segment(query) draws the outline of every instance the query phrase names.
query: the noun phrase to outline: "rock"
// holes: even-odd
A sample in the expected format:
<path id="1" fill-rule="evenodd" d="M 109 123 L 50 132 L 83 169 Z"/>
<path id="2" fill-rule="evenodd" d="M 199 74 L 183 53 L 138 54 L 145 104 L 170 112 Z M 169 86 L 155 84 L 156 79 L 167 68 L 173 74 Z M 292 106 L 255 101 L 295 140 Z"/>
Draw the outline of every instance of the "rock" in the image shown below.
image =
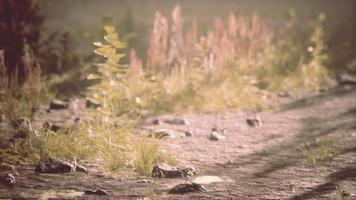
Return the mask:
<path id="1" fill-rule="evenodd" d="M 262 122 L 259 116 L 254 117 L 256 118 L 250 118 L 246 119 L 246 123 L 251 127 L 255 127 L 263 125 L 262 124 Z"/>
<path id="2" fill-rule="evenodd" d="M 341 190 L 341 197 L 344 199 L 350 198 L 351 200 L 351 194 L 348 192 L 343 190 L 342 192 Z"/>
<path id="3" fill-rule="evenodd" d="M 162 123 L 162 121 L 158 118 L 154 118 L 156 119 L 148 119 L 143 122 L 145 125 L 161 125 Z"/>
<path id="4" fill-rule="evenodd" d="M 108 192 L 104 190 L 97 188 L 98 189 L 90 190 L 86 190 L 83 192 L 87 195 L 100 195 L 105 196 L 103 195 L 108 195 Z"/>
<path id="5" fill-rule="evenodd" d="M 15 185 L 16 181 L 15 177 L 11 174 L 9 173 L 5 173 L 7 174 L 1 174 L 0 177 L 0 182 L 3 186 L 4 185 L 8 187 L 11 187 Z"/>
<path id="6" fill-rule="evenodd" d="M 57 124 L 51 123 L 53 122 L 46 121 L 43 125 L 43 127 L 42 125 L 44 131 L 49 131 L 58 132 L 59 130 L 63 128 L 63 126 Z"/>
<path id="7" fill-rule="evenodd" d="M 85 167 L 80 165 L 76 165 L 76 167 L 75 171 L 78 172 L 82 172 L 88 174 L 89 172 Z"/>
<path id="8" fill-rule="evenodd" d="M 63 173 L 76 171 L 76 163 L 74 162 L 70 162 L 52 159 L 49 159 L 41 161 L 36 165 L 35 172 L 40 173 Z"/>
<path id="9" fill-rule="evenodd" d="M 155 165 L 152 170 L 152 177 L 157 178 L 176 178 L 187 177 L 191 176 L 196 175 L 196 170 L 192 167 L 190 167 L 179 169 L 174 168 L 169 165 L 165 164 L 158 164 L 160 165 Z"/>
<path id="10" fill-rule="evenodd" d="M 189 131 L 184 131 L 186 137 L 192 137 L 193 135 L 193 131 L 191 130 L 187 130 Z"/>
<path id="11" fill-rule="evenodd" d="M 173 125 L 189 125 L 189 124 L 185 119 L 173 118 L 175 119 L 170 119 L 164 120 L 165 123 Z"/>
<path id="12" fill-rule="evenodd" d="M 204 192 L 208 191 L 201 185 L 196 183 L 186 183 L 182 184 L 179 184 L 175 186 L 170 190 L 167 192 L 170 194 L 183 194 L 191 192 Z"/>
<path id="13" fill-rule="evenodd" d="M 68 102 L 67 102 L 60 100 L 56 99 L 58 100 L 54 100 L 50 103 L 49 108 L 51 110 L 67 109 L 69 106 Z"/>
<path id="14" fill-rule="evenodd" d="M 11 125 L 15 128 L 31 129 L 30 128 L 31 124 L 31 120 L 27 118 L 19 118 L 17 119 L 11 120 Z"/>
<path id="15" fill-rule="evenodd" d="M 89 98 L 87 98 L 86 101 L 86 108 L 93 109 L 99 108 L 101 105 L 101 104 L 93 99 Z"/>
<path id="16" fill-rule="evenodd" d="M 14 133 L 14 134 L 13 138 L 17 139 L 22 138 L 27 138 L 27 137 L 29 134 L 28 130 L 22 128 L 18 130 Z"/>
<path id="17" fill-rule="evenodd" d="M 151 123 L 153 125 L 160 125 L 161 124 L 161 120 L 157 118 L 158 119 L 153 119 Z"/>
<path id="18" fill-rule="evenodd" d="M 284 98 L 291 97 L 290 93 L 287 91 L 281 91 L 283 92 L 279 92 L 278 95 L 280 97 Z"/>
<path id="19" fill-rule="evenodd" d="M 78 123 L 82 120 L 81 119 L 80 117 L 76 117 L 73 121 L 75 122 L 73 123 Z"/>
<path id="20" fill-rule="evenodd" d="M 15 166 L 12 165 L 7 163 L 1 163 L 0 166 L 0 171 L 15 171 L 16 170 Z"/>
<path id="21" fill-rule="evenodd" d="M 153 180 L 145 179 L 141 179 L 143 180 L 138 180 L 137 183 L 153 183 Z"/>
<path id="22" fill-rule="evenodd" d="M 149 137 L 153 137 L 158 139 L 167 138 L 183 138 L 187 136 L 186 132 L 178 130 L 166 129 L 158 129 L 149 135 Z"/>
<path id="23" fill-rule="evenodd" d="M 348 74 L 345 73 L 345 74 L 338 75 L 336 78 L 339 85 L 356 85 L 356 76 Z"/>
<path id="24" fill-rule="evenodd" d="M 216 130 L 218 129 L 213 129 L 209 137 L 210 140 L 214 141 L 223 140 L 227 138 L 222 134 L 224 132 L 220 131 Z"/>

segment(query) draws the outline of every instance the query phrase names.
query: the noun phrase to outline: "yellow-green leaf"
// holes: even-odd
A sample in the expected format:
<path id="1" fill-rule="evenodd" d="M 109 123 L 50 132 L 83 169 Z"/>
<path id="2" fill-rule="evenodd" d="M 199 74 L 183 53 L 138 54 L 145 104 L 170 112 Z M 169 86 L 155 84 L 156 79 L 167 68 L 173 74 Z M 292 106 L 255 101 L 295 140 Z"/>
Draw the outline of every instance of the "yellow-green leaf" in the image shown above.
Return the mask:
<path id="1" fill-rule="evenodd" d="M 107 34 L 111 34 L 115 33 L 115 27 L 113 26 L 108 25 L 104 26 L 104 29 Z"/>
<path id="2" fill-rule="evenodd" d="M 116 50 L 111 48 L 105 47 L 101 47 L 99 48 L 98 48 L 94 51 L 95 53 L 104 57 L 109 57 L 115 55 L 116 55 Z"/>

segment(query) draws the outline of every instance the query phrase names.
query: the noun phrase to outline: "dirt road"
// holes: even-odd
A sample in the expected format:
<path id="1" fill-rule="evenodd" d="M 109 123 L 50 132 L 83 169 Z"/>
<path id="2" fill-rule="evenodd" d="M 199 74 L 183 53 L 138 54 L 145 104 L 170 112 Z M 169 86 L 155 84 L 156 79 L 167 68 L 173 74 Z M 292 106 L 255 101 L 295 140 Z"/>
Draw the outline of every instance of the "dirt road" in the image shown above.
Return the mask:
<path id="1" fill-rule="evenodd" d="M 192 165 L 198 170 L 198 176 L 209 175 L 220 177 L 223 181 L 204 185 L 208 192 L 202 193 L 190 193 L 183 195 L 171 195 L 166 192 L 176 184 L 191 181 L 196 177 L 173 179 L 154 179 L 134 176 L 129 178 L 121 178 L 95 171 L 95 166 L 86 165 L 92 172 L 88 175 L 79 173 L 61 174 L 35 174 L 32 167 L 18 167 L 19 174 L 17 187 L 10 189 L 0 189 L 0 199 L 12 198 L 37 199 L 142 199 L 146 197 L 153 197 L 157 199 L 286 199 L 294 200 L 299 199 L 333 199 L 343 191 L 351 194 L 352 198 L 356 198 L 356 89 L 337 89 L 321 95 L 300 100 L 284 106 L 278 111 L 258 113 L 262 120 L 262 125 L 258 127 L 249 127 L 246 123 L 246 118 L 254 116 L 253 113 L 238 112 L 215 115 L 211 114 L 199 115 L 190 114 L 179 116 L 166 115 L 159 118 L 164 119 L 177 117 L 186 119 L 190 125 L 154 125 L 142 127 L 148 129 L 168 128 L 193 131 L 193 137 L 168 139 L 164 140 L 163 144 L 172 148 L 181 166 Z M 296 147 L 303 144 L 312 143 L 317 138 L 326 138 L 333 141 L 338 147 L 331 160 L 319 162 L 314 166 L 307 163 L 305 158 Z M 219 128 L 226 128 L 226 140 L 212 141 L 208 139 L 214 124 Z M 110 194 L 104 197 L 84 195 L 83 190 L 98 186 L 107 190 Z M 148 179 L 153 181 L 142 182 L 141 179 Z"/>

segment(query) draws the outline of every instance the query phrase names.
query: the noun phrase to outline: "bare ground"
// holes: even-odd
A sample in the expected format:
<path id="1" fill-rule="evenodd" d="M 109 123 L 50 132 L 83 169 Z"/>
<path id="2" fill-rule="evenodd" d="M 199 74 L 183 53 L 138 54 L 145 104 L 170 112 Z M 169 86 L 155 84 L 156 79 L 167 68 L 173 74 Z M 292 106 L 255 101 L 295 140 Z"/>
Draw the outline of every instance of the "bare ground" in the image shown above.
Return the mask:
<path id="1" fill-rule="evenodd" d="M 107 174 L 97 170 L 97 166 L 86 164 L 91 171 L 88 175 L 80 173 L 56 174 L 37 174 L 33 172 L 33 167 L 17 166 L 17 185 L 11 189 L 0 189 L 0 199 L 49 199 L 140 199 L 146 197 L 153 197 L 157 199 L 288 199 L 292 200 L 303 199 L 334 199 L 338 191 L 346 191 L 356 198 L 356 89 L 336 89 L 324 94 L 303 99 L 286 105 L 277 111 L 259 113 L 263 123 L 260 127 L 251 128 L 246 123 L 246 118 L 253 116 L 253 113 L 239 112 L 216 115 L 212 114 L 199 115 L 191 114 L 179 116 L 188 120 L 190 124 L 185 126 L 169 125 L 165 124 L 161 125 L 140 127 L 147 129 L 169 128 L 174 129 L 191 130 L 195 133 L 189 138 L 166 139 L 163 144 L 171 148 L 182 166 L 190 165 L 196 168 L 199 176 L 206 175 L 218 176 L 225 181 L 204 185 L 208 191 L 204 193 L 191 193 L 183 195 L 171 195 L 166 192 L 176 184 L 192 181 L 195 177 L 175 179 L 154 179 L 136 176 L 130 176 L 123 178 Z M 333 139 L 338 146 L 338 150 L 336 154 L 331 160 L 319 162 L 315 166 L 307 163 L 301 152 L 297 150 L 298 145 L 313 141 L 319 137 L 327 137 Z M 227 129 L 226 140 L 212 141 L 208 139 L 211 129 L 214 125 Z M 89 196 L 82 193 L 85 189 L 98 187 L 108 190 L 109 196 Z M 138 183 L 143 179 L 151 179 L 154 183 Z M 162 119 L 178 116 L 166 115 Z"/>

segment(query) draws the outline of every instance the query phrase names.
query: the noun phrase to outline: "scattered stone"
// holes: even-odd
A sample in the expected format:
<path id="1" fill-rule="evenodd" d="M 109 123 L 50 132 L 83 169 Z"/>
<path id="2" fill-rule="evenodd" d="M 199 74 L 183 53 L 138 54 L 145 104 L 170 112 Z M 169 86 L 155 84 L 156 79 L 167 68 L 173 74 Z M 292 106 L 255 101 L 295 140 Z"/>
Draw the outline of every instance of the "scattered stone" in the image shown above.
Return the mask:
<path id="1" fill-rule="evenodd" d="M 46 131 L 50 131 L 57 132 L 64 127 L 62 126 L 57 124 L 51 123 L 53 122 L 46 121 L 43 125 L 43 130 Z"/>
<path id="2" fill-rule="evenodd" d="M 149 119 L 144 121 L 144 124 L 147 125 L 161 125 L 162 123 L 162 121 L 158 118 L 154 118 L 156 119 Z"/>
<path id="3" fill-rule="evenodd" d="M 192 167 L 189 167 L 180 169 L 174 168 L 167 164 L 158 164 L 160 165 L 155 165 L 152 170 L 152 177 L 157 178 L 174 178 L 189 177 L 197 174 L 196 170 Z"/>
<path id="4" fill-rule="evenodd" d="M 28 130 L 27 130 L 23 128 L 20 129 L 15 132 L 13 137 L 14 139 L 27 138 L 27 137 L 29 134 Z"/>
<path id="5" fill-rule="evenodd" d="M 86 169 L 88 168 L 84 168 L 86 167 L 80 165 L 76 165 L 76 170 L 75 168 L 76 172 L 82 172 L 87 174 L 90 172 Z"/>
<path id="6" fill-rule="evenodd" d="M 74 123 L 79 123 L 81 121 L 80 117 L 76 117 L 74 120 Z"/>
<path id="7" fill-rule="evenodd" d="M 191 192 L 204 192 L 208 191 L 201 185 L 196 183 L 185 183 L 183 184 L 179 184 L 175 186 L 170 190 L 169 189 L 168 193 L 173 194 L 183 194 Z"/>
<path id="8" fill-rule="evenodd" d="M 141 179 L 143 180 L 138 180 L 137 183 L 153 183 L 153 180 L 145 179 Z"/>
<path id="9" fill-rule="evenodd" d="M 7 163 L 1 163 L 0 166 L 0 171 L 15 171 L 16 170 L 15 166 L 12 165 Z"/>
<path id="10" fill-rule="evenodd" d="M 356 85 L 356 76 L 353 76 L 349 74 L 340 74 L 342 75 L 338 75 L 336 78 L 339 85 Z"/>
<path id="11" fill-rule="evenodd" d="M 216 182 L 221 182 L 224 180 L 216 176 L 198 176 L 200 177 L 196 177 L 193 181 L 194 183 L 201 184 L 208 184 Z"/>
<path id="12" fill-rule="evenodd" d="M 187 130 L 189 131 L 184 131 L 186 137 L 192 137 L 193 135 L 193 131 L 191 130 Z"/>
<path id="13" fill-rule="evenodd" d="M 174 119 L 170 119 L 164 120 L 165 123 L 173 125 L 188 125 L 190 124 L 186 121 L 188 120 L 183 119 L 175 118 Z"/>
<path id="14" fill-rule="evenodd" d="M 213 141 L 217 141 L 226 139 L 226 137 L 224 136 L 222 131 L 218 131 L 218 130 L 213 128 L 211 133 L 209 137 L 209 139 Z"/>
<path id="15" fill-rule="evenodd" d="M 343 190 L 342 192 L 341 190 L 341 197 L 344 199 L 350 198 L 351 196 L 352 195 L 348 192 Z"/>
<path id="16" fill-rule="evenodd" d="M 246 123 L 251 127 L 255 127 L 263 125 L 262 124 L 262 122 L 259 116 L 254 117 L 256 118 L 250 118 L 246 119 Z"/>
<path id="17" fill-rule="evenodd" d="M 284 98 L 291 97 L 291 94 L 287 91 L 281 91 L 283 92 L 279 92 L 278 95 L 279 97 Z"/>
<path id="18" fill-rule="evenodd" d="M 76 171 L 76 163 L 74 162 L 70 162 L 52 159 L 49 159 L 41 161 L 36 165 L 35 172 L 40 173 L 63 173 Z"/>
<path id="19" fill-rule="evenodd" d="M 15 119 L 11 121 L 11 125 L 15 128 L 19 128 L 28 129 L 30 128 L 31 123 L 30 119 L 26 118 L 17 118 L 19 119 Z"/>
<path id="20" fill-rule="evenodd" d="M 9 173 L 5 173 L 7 174 L 1 174 L 0 177 L 0 182 L 3 186 L 4 185 L 8 187 L 11 187 L 15 185 L 16 181 L 15 177 L 11 174 Z"/>
<path id="21" fill-rule="evenodd" d="M 103 195 L 108 195 L 108 192 L 104 190 L 97 188 L 98 189 L 90 190 L 86 190 L 83 192 L 87 195 L 100 195 L 105 196 Z"/>
<path id="22" fill-rule="evenodd" d="M 157 118 L 158 119 L 153 119 L 152 122 L 153 125 L 160 125 L 161 124 L 161 120 Z"/>
<path id="23" fill-rule="evenodd" d="M 69 106 L 68 102 L 67 102 L 60 100 L 56 99 L 58 100 L 54 100 L 50 103 L 49 108 L 51 110 L 67 109 Z"/>
<path id="24" fill-rule="evenodd" d="M 183 138 L 187 136 L 186 132 L 178 130 L 166 129 L 158 129 L 149 135 L 149 137 L 153 137 L 158 139 L 167 138 Z"/>
<path id="25" fill-rule="evenodd" d="M 89 98 L 87 98 L 86 101 L 86 108 L 87 108 L 91 109 L 89 108 L 95 109 L 100 107 L 101 105 L 101 104 L 93 99 Z"/>

